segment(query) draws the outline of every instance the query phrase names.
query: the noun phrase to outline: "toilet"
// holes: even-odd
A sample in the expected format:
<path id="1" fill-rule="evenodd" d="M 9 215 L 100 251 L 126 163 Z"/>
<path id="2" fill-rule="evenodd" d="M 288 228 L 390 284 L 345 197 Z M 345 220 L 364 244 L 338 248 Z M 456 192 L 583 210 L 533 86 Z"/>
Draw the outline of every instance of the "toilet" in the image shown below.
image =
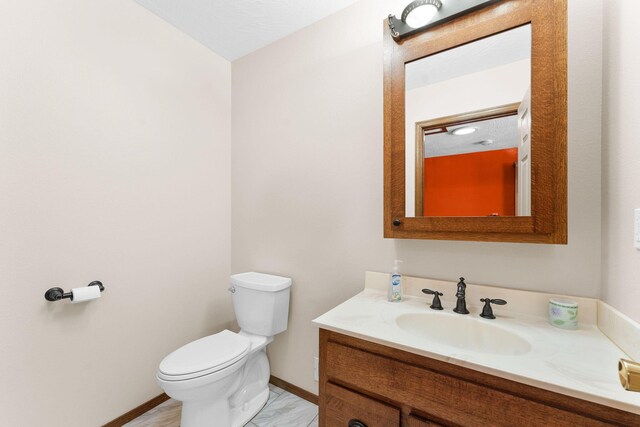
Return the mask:
<path id="1" fill-rule="evenodd" d="M 273 336 L 287 329 L 291 278 L 250 272 L 230 276 L 232 298 L 237 320 L 241 330 L 237 333 L 227 330 L 194 341 L 176 350 L 164 358 L 160 364 L 157 374 L 157 382 L 167 395 L 182 402 L 181 427 L 236 427 L 243 426 L 260 411 L 268 399 L 270 370 L 266 350 L 267 345 L 273 341 Z"/>

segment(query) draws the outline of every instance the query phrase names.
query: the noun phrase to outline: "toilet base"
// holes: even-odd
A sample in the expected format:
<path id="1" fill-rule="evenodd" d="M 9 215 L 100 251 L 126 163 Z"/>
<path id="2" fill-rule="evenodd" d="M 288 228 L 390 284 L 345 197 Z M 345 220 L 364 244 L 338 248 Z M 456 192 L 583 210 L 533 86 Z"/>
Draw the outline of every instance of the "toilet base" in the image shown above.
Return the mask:
<path id="1" fill-rule="evenodd" d="M 267 401 L 270 393 L 268 385 L 270 374 L 270 369 L 268 359 L 266 352 L 266 346 L 260 346 L 249 358 L 244 367 L 241 384 L 229 399 L 231 427 L 239 427 L 244 425 L 260 411 Z M 265 343 L 271 342 L 268 338 Z"/>
<path id="2" fill-rule="evenodd" d="M 237 407 L 230 409 L 228 400 L 209 400 L 183 401 L 181 420 L 181 427 L 241 427 L 248 423 L 264 406 L 268 400 L 270 392 L 268 386 L 248 401 Z"/>
<path id="3" fill-rule="evenodd" d="M 268 388 L 246 403 L 245 403 L 242 408 L 236 408 L 232 409 L 230 414 L 231 422 L 231 427 L 241 427 L 248 423 L 264 406 L 268 400 L 269 396 L 269 390 Z"/>
<path id="4" fill-rule="evenodd" d="M 263 407 L 268 400 L 270 391 L 268 385 L 270 370 L 265 346 L 270 341 L 268 337 L 255 347 L 246 359 L 221 371 L 191 380 L 171 382 L 159 379 L 159 383 L 169 396 L 183 402 L 181 418 L 181 427 L 241 427 L 248 423 Z M 219 378 L 213 378 L 217 374 Z"/>

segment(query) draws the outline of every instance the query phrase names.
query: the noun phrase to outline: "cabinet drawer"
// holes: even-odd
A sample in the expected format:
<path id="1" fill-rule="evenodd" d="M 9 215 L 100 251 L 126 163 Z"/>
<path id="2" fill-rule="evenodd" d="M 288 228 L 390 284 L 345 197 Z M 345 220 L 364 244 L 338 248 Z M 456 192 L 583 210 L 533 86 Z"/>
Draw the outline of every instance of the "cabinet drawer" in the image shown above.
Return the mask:
<path id="1" fill-rule="evenodd" d="M 397 406 L 407 405 L 437 420 L 446 420 L 447 424 L 470 426 L 502 426 L 507 427 L 518 426 L 591 427 L 611 425 L 576 413 L 549 406 L 456 377 L 402 362 L 398 360 L 329 341 L 326 345 L 326 379 L 355 389 L 364 390 Z"/>
<path id="2" fill-rule="evenodd" d="M 402 427 L 444 427 L 440 424 L 418 418 L 414 416 L 408 416 L 405 420 L 405 421 Z"/>
<path id="3" fill-rule="evenodd" d="M 358 427 L 362 426 L 367 427 L 398 427 L 400 424 L 400 411 L 390 406 L 333 384 L 327 383 L 325 387 L 324 404 L 325 418 L 324 427 L 349 427 L 350 425 Z"/>

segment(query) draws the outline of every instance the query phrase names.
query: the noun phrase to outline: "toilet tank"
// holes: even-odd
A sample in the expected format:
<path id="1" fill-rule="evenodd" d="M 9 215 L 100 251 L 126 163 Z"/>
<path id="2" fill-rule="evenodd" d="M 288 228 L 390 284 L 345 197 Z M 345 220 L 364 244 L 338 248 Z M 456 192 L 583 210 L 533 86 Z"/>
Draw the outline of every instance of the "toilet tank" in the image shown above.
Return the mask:
<path id="1" fill-rule="evenodd" d="M 233 303 L 237 321 L 242 330 L 250 333 L 269 337 L 277 334 L 287 329 L 290 294 L 290 288 L 293 281 L 289 278 L 253 272 L 232 275 L 230 279 Z"/>

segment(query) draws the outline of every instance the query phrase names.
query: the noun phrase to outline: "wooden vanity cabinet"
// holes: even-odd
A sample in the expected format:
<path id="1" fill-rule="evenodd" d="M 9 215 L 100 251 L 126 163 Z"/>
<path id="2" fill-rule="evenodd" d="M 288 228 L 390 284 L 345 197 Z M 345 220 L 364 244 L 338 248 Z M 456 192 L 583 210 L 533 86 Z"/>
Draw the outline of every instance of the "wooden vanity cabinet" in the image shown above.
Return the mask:
<path id="1" fill-rule="evenodd" d="M 366 427 L 487 426 L 521 427 L 532 426 L 588 427 L 593 426 L 640 426 L 640 416 L 605 406 L 515 382 L 448 363 L 326 330 L 320 329 L 320 427 Z"/>

